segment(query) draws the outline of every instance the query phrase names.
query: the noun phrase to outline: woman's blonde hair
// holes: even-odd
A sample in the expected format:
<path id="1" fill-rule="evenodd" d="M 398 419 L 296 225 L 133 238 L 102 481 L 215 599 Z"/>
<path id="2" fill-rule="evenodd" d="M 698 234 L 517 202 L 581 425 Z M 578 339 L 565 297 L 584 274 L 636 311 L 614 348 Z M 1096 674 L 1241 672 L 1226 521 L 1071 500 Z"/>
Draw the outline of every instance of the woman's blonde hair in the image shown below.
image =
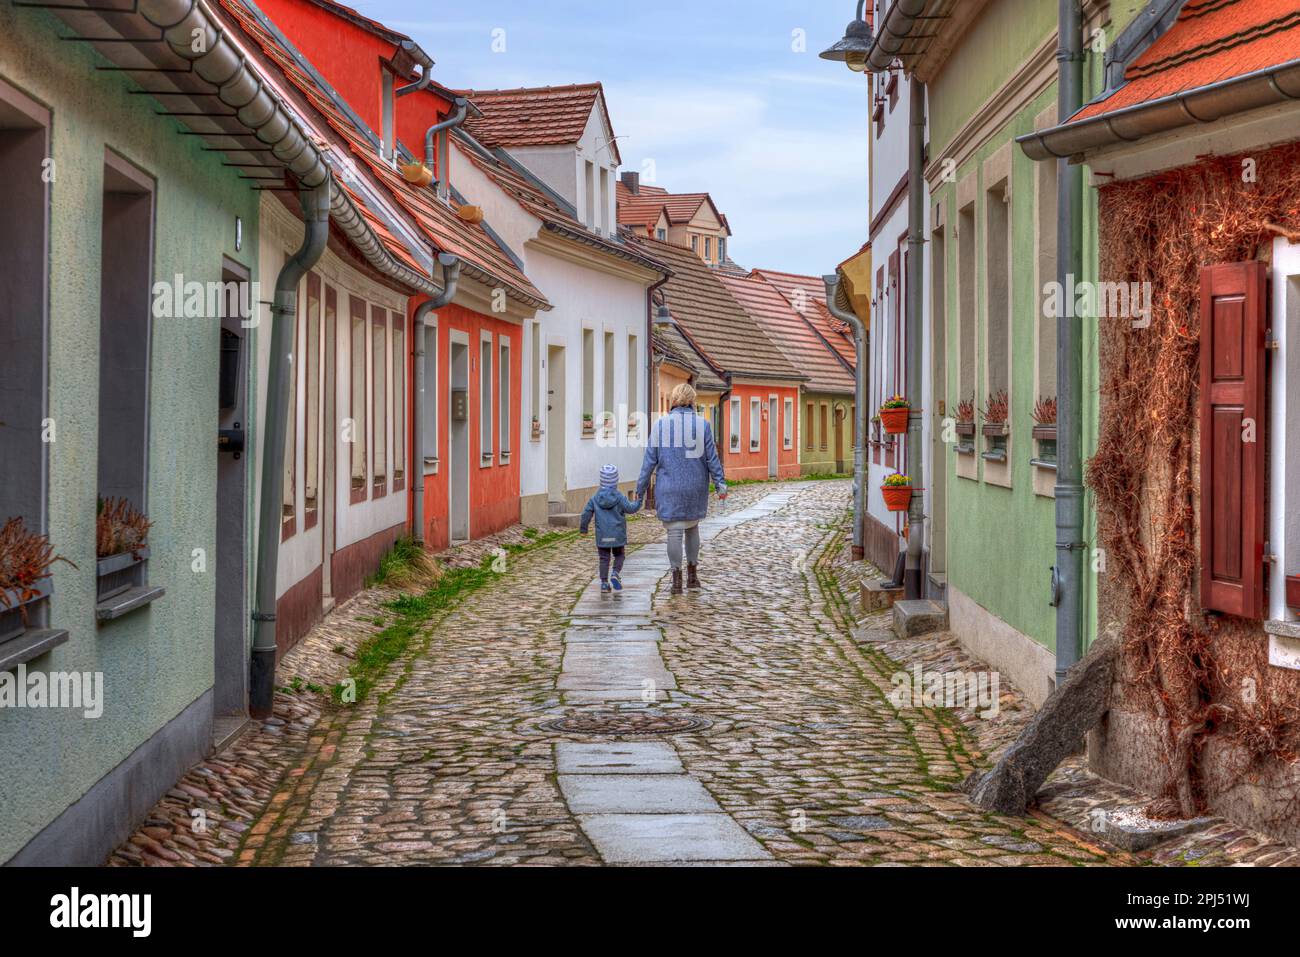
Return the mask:
<path id="1" fill-rule="evenodd" d="M 673 388 L 669 394 L 668 403 L 670 410 L 675 408 L 684 406 L 694 409 L 697 397 L 695 389 L 688 383 L 680 383 Z"/>

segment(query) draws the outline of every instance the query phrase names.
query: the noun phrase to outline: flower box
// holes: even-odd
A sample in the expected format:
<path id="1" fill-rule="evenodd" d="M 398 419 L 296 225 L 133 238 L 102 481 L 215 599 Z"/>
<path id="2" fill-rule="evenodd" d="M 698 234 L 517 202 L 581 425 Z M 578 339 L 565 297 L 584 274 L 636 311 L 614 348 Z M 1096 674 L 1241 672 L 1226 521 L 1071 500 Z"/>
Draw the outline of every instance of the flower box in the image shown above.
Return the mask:
<path id="1" fill-rule="evenodd" d="M 1032 430 L 1032 435 L 1034 439 L 1042 441 L 1056 441 L 1057 437 L 1057 426 L 1054 424 L 1039 424 L 1034 426 Z"/>
<path id="2" fill-rule="evenodd" d="M 971 437 L 975 436 L 975 423 L 972 421 L 957 421 L 955 425 L 956 434 L 960 436 Z"/>
<path id="3" fill-rule="evenodd" d="M 118 595 L 142 583 L 141 567 L 149 558 L 149 547 L 143 547 L 131 552 L 125 552 L 97 559 L 97 601 L 100 602 Z"/>
<path id="4" fill-rule="evenodd" d="M 0 602 L 0 643 L 23 635 L 31 624 L 35 605 L 48 597 L 50 592 L 50 580 L 46 578 L 35 584 L 30 594 L 25 598 L 16 590 L 11 589 L 4 591 L 5 601 Z"/>
<path id="5" fill-rule="evenodd" d="M 908 429 L 908 421 L 910 410 L 907 406 L 891 408 L 882 408 L 879 414 L 885 433 L 896 435 L 906 433 Z"/>
<path id="6" fill-rule="evenodd" d="M 982 427 L 982 434 L 987 437 L 1001 437 L 1008 435 L 1008 424 L 1005 422 L 986 422 Z"/>
<path id="7" fill-rule="evenodd" d="M 914 489 L 910 486 L 891 486 L 885 485 L 880 488 L 887 511 L 896 512 L 903 512 L 908 510 Z"/>

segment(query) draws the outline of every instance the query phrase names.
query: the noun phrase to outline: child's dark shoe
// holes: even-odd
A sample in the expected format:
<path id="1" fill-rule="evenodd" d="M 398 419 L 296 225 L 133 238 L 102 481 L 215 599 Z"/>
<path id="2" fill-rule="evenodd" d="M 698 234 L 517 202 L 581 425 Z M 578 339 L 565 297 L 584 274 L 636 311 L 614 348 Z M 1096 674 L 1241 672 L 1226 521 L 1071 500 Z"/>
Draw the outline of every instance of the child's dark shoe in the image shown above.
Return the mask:
<path id="1" fill-rule="evenodd" d="M 611 576 L 610 584 L 611 584 L 613 591 L 621 592 L 623 588 L 620 577 L 616 574 Z"/>
<path id="2" fill-rule="evenodd" d="M 611 591 L 611 584 L 606 581 L 602 581 L 600 588 L 603 593 Z"/>

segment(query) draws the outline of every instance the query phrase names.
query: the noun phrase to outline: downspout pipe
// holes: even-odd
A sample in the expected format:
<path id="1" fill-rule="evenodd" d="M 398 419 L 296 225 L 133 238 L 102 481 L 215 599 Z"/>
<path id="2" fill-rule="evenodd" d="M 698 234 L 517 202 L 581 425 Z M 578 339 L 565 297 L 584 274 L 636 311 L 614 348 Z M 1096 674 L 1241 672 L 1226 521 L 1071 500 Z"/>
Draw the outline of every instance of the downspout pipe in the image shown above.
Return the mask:
<path id="1" fill-rule="evenodd" d="M 414 468 L 413 495 L 413 540 L 423 548 L 425 542 L 424 499 L 425 473 L 424 468 L 425 450 L 423 446 L 426 384 L 425 362 L 427 329 L 426 319 L 434 311 L 450 303 L 456 294 L 462 263 L 457 256 L 447 253 L 440 253 L 437 258 L 442 270 L 443 288 L 439 295 L 420 304 L 414 315 L 416 397 L 412 418 L 413 442 L 412 456 Z"/>
<path id="2" fill-rule="evenodd" d="M 329 175 L 316 185 L 299 191 L 305 229 L 302 246 L 284 265 L 277 277 L 271 311 L 270 355 L 266 391 L 267 402 L 263 443 L 257 559 L 253 612 L 253 639 L 250 664 L 249 712 L 253 718 L 264 719 L 272 716 L 276 657 L 276 597 L 278 561 L 283 515 L 283 476 L 291 387 L 295 373 L 294 350 L 298 287 L 301 280 L 320 259 L 328 241 L 331 204 Z"/>
<path id="3" fill-rule="evenodd" d="M 907 546 L 904 570 L 904 591 L 906 599 L 915 600 L 924 598 L 924 541 L 926 496 L 924 478 L 923 344 L 925 340 L 923 313 L 925 189 L 924 166 L 925 162 L 926 86 L 914 74 L 910 80 L 908 265 L 907 274 L 906 370 L 909 410 L 907 448 L 907 466 L 914 490 L 909 509 Z"/>
<path id="4" fill-rule="evenodd" d="M 869 337 L 866 325 L 855 311 L 841 307 L 837 301 L 840 282 L 839 274 L 824 275 L 827 308 L 833 316 L 848 324 L 853 332 L 855 351 L 855 399 L 853 497 L 854 514 L 852 540 L 852 559 L 859 562 L 865 558 L 864 529 L 867 502 L 865 444 L 868 417 Z"/>
<path id="5" fill-rule="evenodd" d="M 402 86 L 395 91 L 395 97 L 399 98 L 421 90 L 427 89 L 432 81 L 434 63 L 431 57 L 414 41 L 406 40 L 401 43 L 401 47 L 410 55 L 421 69 L 421 75 L 417 80 Z"/>
<path id="6" fill-rule="evenodd" d="M 1081 658 L 1082 582 L 1084 551 L 1084 491 L 1082 483 L 1082 449 L 1081 322 L 1064 315 L 1057 318 L 1058 454 L 1055 490 L 1056 526 L 1056 560 L 1053 595 L 1056 606 L 1056 681 L 1060 684 L 1069 668 Z M 1064 289 L 1081 276 L 1082 167 L 1061 158 L 1058 162 L 1057 280 Z M 1082 19 L 1081 0 L 1060 0 L 1058 38 L 1058 118 L 1065 119 L 1075 114 L 1082 104 L 1083 78 Z"/>
<path id="7" fill-rule="evenodd" d="M 435 165 L 435 140 L 439 133 L 461 125 L 467 116 L 469 101 L 464 97 L 457 97 L 454 102 L 455 110 L 447 119 L 430 127 L 425 133 L 425 166 L 432 170 L 436 169 L 439 175 L 434 184 L 440 197 L 446 198 L 449 180 L 446 167 L 449 151 L 447 138 L 443 137 L 437 156 L 440 165 Z"/>
<path id="8" fill-rule="evenodd" d="M 666 276 L 647 287 L 646 297 L 647 387 L 646 422 L 647 428 L 653 423 L 657 407 L 659 363 L 654 360 L 654 320 L 656 311 L 654 303 L 654 293 L 665 285 L 671 277 Z"/>

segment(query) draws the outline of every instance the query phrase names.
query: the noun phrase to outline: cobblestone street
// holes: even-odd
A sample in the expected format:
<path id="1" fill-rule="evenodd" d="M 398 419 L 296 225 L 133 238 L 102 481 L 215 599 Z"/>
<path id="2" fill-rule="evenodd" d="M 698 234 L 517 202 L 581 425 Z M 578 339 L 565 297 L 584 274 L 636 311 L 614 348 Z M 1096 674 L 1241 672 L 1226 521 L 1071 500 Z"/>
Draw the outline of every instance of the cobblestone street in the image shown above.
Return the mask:
<path id="1" fill-rule="evenodd" d="M 669 596 L 660 524 L 646 516 L 632 521 L 624 593 L 600 595 L 591 543 L 570 534 L 511 560 L 498 577 L 432 622 L 359 705 L 326 704 L 318 685 L 339 680 L 345 651 L 381 623 L 390 594 L 374 589 L 341 609 L 282 664 L 277 717 L 187 776 L 113 860 L 115 864 L 235 863 L 245 865 L 569 864 L 707 862 L 812 864 L 1083 865 L 1145 863 L 1142 859 L 1097 843 L 1085 834 L 1087 810 L 1109 795 L 1079 767 L 1066 766 L 1062 822 L 1039 810 L 1024 818 L 1004 818 L 974 809 L 957 787 L 986 754 L 1013 738 L 1030 712 L 1013 689 L 1002 688 L 999 717 L 987 722 L 971 712 L 892 705 L 890 677 L 917 660 L 938 671 L 974 667 L 944 642 L 894 641 L 881 617 L 863 622 L 854 616 L 854 572 L 843 553 L 848 483 L 817 481 L 741 486 L 702 524 L 701 591 Z M 609 720 L 649 724 L 690 718 L 704 726 L 680 733 L 610 734 Z M 1221 828 L 1216 860 L 1231 839 L 1234 852 L 1291 859 L 1283 850 Z M 194 807 L 204 807 L 214 836 L 196 843 L 188 833 Z M 1186 863 L 1211 853 L 1202 849 L 1181 860 L 1165 848 L 1161 863 Z"/>

